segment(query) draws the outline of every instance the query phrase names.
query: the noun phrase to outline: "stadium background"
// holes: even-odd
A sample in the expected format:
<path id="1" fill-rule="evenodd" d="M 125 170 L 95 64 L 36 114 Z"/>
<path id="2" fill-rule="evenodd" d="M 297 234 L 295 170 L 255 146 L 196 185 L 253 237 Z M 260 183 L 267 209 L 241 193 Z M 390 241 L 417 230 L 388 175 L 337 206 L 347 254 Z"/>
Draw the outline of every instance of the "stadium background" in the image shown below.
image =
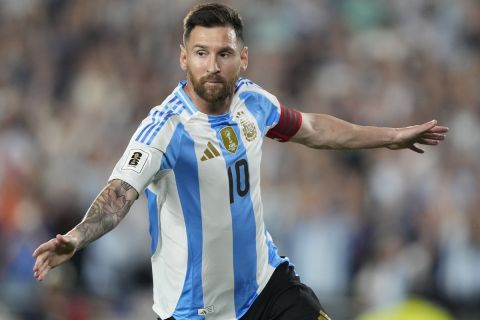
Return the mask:
<path id="1" fill-rule="evenodd" d="M 480 67 L 480 2 L 473 0 L 295 0 L 228 2 L 241 12 L 246 24 L 246 39 L 251 51 L 247 76 L 278 96 L 286 105 L 308 112 L 328 113 L 359 124 L 403 126 L 436 118 L 451 129 L 447 142 L 436 148 L 429 148 L 424 156 L 407 151 L 372 150 L 357 152 L 312 151 L 305 148 L 269 141 L 265 143 L 262 183 L 267 224 L 280 250 L 292 259 L 304 281 L 313 287 L 334 319 L 353 319 L 370 310 L 388 309 L 412 297 L 446 310 L 456 319 L 478 319 L 480 314 Z M 177 64 L 182 18 L 194 1 L 116 0 L 1 0 L 0 11 L 0 319 L 152 319 L 147 215 L 143 196 L 122 224 L 114 231 L 76 255 L 72 262 L 50 273 L 47 281 L 37 284 L 32 277 L 32 251 L 40 243 L 78 222 L 108 177 L 134 129 L 152 106 L 159 104 L 184 76 Z"/>

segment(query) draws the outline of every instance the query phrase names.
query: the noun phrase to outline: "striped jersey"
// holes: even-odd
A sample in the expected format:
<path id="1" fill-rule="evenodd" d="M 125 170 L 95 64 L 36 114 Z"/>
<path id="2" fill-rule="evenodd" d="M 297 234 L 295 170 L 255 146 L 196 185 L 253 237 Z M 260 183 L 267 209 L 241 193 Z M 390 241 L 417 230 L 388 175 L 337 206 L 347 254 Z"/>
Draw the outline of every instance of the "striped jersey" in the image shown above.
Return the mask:
<path id="1" fill-rule="evenodd" d="M 161 105 L 154 107 L 135 132 L 125 152 L 113 170 L 110 180 L 121 179 L 133 186 L 138 192 L 145 191 L 148 201 L 151 242 L 154 301 L 153 310 L 163 319 L 173 316 L 177 319 L 239 319 L 249 308 L 265 286 L 277 266 L 285 260 L 277 255 L 277 250 L 264 224 L 260 187 L 260 168 L 263 139 L 269 129 L 276 125 L 280 117 L 280 104 L 276 98 L 249 80 L 240 78 L 237 82 L 229 113 L 222 115 L 208 115 L 199 111 L 184 91 L 186 82 L 182 80 Z"/>

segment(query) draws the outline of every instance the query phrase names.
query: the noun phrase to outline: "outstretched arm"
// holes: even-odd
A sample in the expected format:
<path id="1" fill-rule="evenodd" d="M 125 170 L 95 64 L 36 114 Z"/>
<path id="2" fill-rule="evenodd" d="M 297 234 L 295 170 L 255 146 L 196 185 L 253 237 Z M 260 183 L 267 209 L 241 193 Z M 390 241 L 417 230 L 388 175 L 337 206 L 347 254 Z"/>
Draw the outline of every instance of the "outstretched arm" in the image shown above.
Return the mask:
<path id="1" fill-rule="evenodd" d="M 356 125 L 329 115 L 321 114 L 308 114 L 302 113 L 302 125 L 291 141 L 305 145 L 312 148 L 321 149 L 347 150 L 385 147 L 393 150 L 404 149 L 408 148 L 418 153 L 424 153 L 423 149 L 419 148 L 416 144 L 431 145 L 436 145 L 445 138 L 448 128 L 442 126 L 438 126 L 436 120 L 417 125 L 401 128 L 393 128 L 366 126 Z"/>
<path id="2" fill-rule="evenodd" d="M 43 280 L 50 269 L 55 267 L 63 263 L 72 257 L 75 252 L 97 239 L 117 226 L 121 220 L 125 217 L 134 201 L 138 198 L 138 193 L 132 186 L 121 180 L 112 180 L 100 193 L 94 201 L 88 210 L 82 221 L 65 235 L 58 235 L 54 238 L 42 244 L 34 251 L 33 256 L 36 260 L 33 270 L 36 280 Z"/>

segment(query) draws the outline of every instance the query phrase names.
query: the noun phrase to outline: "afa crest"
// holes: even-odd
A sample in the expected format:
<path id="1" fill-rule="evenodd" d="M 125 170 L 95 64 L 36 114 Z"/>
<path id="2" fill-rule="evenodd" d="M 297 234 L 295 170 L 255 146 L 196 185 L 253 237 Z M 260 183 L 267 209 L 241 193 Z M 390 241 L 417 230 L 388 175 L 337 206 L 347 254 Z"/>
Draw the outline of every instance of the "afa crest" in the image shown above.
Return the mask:
<path id="1" fill-rule="evenodd" d="M 255 125 L 254 122 L 245 115 L 244 111 L 239 111 L 236 115 L 236 117 L 240 122 L 244 136 L 245 136 L 246 140 L 250 142 L 254 140 L 257 136 L 257 130 Z"/>

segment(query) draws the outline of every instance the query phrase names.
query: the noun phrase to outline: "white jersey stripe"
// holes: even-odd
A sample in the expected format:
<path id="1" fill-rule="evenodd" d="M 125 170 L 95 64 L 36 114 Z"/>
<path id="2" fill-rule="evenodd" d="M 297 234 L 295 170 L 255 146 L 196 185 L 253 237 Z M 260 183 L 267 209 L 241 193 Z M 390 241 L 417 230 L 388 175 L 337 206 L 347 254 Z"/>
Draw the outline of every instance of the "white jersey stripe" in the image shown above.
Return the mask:
<path id="1" fill-rule="evenodd" d="M 202 281 L 204 296 L 204 309 L 210 309 L 215 311 L 205 315 L 205 319 L 214 320 L 235 319 L 233 259 L 233 253 L 231 249 L 233 245 L 228 185 L 228 178 L 225 170 L 218 171 L 219 165 L 225 168 L 225 160 L 221 156 L 198 162 L 198 166 L 200 186 L 200 197 L 202 217 L 203 238 L 202 259 Z M 204 118 L 196 126 L 191 128 L 190 134 L 194 136 L 194 131 L 201 131 L 207 133 L 195 139 L 197 159 L 201 157 L 208 143 L 214 146 L 218 151 L 222 148 L 216 140 L 216 133 L 208 124 L 206 115 L 198 114 L 198 118 Z M 222 237 L 218 238 L 221 233 Z"/>
<path id="2" fill-rule="evenodd" d="M 163 177 L 159 185 L 152 185 L 151 192 L 156 195 L 158 209 L 162 212 L 159 225 L 161 229 L 161 239 L 158 244 L 154 254 L 151 259 L 153 272 L 154 296 L 154 310 L 163 319 L 169 318 L 174 312 L 177 306 L 183 290 L 187 273 L 188 257 L 188 249 L 187 230 L 181 205 L 177 189 L 175 176 L 173 170 L 166 170 L 162 171 Z M 166 287 L 170 289 L 167 291 L 160 289 Z M 168 193 L 164 192 L 169 189 Z"/>
<path id="3" fill-rule="evenodd" d="M 237 149 L 234 153 L 226 149 L 224 145 L 220 143 L 222 153 L 226 163 L 226 167 L 228 175 L 230 194 L 230 206 L 233 243 L 234 298 L 235 304 L 235 309 L 237 318 L 244 314 L 256 297 L 258 285 L 256 281 L 257 262 L 256 258 L 257 254 L 256 249 L 256 228 L 252 202 L 250 198 L 250 181 L 249 166 L 246 151 L 241 139 L 241 132 L 235 122 L 228 116 L 209 116 L 209 121 L 212 127 L 217 133 L 217 139 L 222 142 L 221 130 L 228 125 L 233 129 L 237 137 L 238 144 Z M 229 118 L 227 124 L 225 118 Z"/>

